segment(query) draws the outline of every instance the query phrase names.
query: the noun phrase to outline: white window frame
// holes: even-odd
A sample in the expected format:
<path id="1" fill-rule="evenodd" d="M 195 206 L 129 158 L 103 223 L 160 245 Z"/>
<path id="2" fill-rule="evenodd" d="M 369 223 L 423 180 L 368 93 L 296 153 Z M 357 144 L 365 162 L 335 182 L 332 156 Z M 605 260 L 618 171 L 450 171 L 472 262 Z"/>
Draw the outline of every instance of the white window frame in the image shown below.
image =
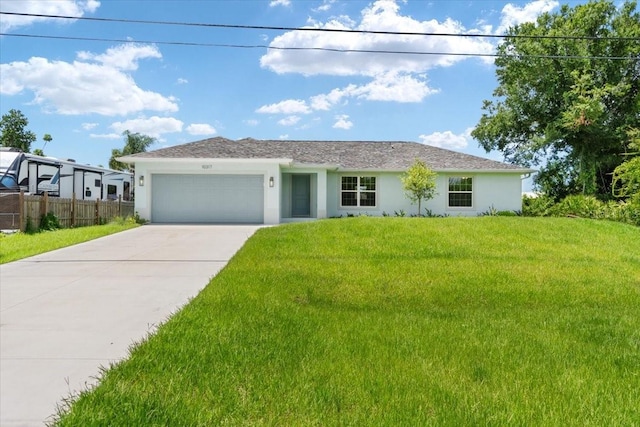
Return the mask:
<path id="1" fill-rule="evenodd" d="M 378 191 L 379 179 L 377 176 L 373 175 L 346 174 L 340 176 L 339 185 L 339 204 L 342 209 L 374 209 L 378 207 Z M 343 193 L 353 193 L 356 192 L 356 197 L 357 205 L 343 205 Z M 360 204 L 362 193 L 367 194 L 374 194 L 375 200 L 375 205 L 368 205 L 364 206 Z M 357 180 L 355 190 L 343 190 L 343 178 L 356 178 Z M 366 185 L 361 184 L 361 178 L 370 178 L 374 179 L 374 190 L 366 190 Z"/>
<path id="2" fill-rule="evenodd" d="M 447 205 L 448 209 L 474 209 L 474 187 L 475 177 L 468 175 L 456 175 L 454 176 L 448 176 L 447 183 Z M 451 205 L 451 200 L 450 196 L 453 194 L 469 194 L 471 203 L 469 206 L 459 206 Z M 452 179 L 461 179 L 459 180 L 470 179 L 471 181 L 471 190 L 451 190 Z"/>

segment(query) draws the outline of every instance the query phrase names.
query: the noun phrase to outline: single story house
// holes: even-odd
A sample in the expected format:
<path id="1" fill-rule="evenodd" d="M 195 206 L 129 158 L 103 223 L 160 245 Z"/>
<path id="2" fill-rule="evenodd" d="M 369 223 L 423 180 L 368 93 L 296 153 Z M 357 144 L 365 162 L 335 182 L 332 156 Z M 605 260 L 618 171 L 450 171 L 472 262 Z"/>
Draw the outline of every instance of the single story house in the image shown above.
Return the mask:
<path id="1" fill-rule="evenodd" d="M 389 142 L 256 140 L 251 138 L 234 140 L 217 137 L 122 157 L 120 161 L 135 164 L 135 209 L 140 216 L 154 223 L 243 223 L 274 224 L 321 218 L 365 214 L 371 216 L 393 215 L 402 210 L 408 215 L 417 213 L 417 206 L 406 197 L 400 177 L 418 158 L 437 173 L 437 196 L 421 205 L 436 215 L 475 216 L 492 208 L 499 210 L 521 210 L 522 179 L 534 170 L 413 142 Z"/>

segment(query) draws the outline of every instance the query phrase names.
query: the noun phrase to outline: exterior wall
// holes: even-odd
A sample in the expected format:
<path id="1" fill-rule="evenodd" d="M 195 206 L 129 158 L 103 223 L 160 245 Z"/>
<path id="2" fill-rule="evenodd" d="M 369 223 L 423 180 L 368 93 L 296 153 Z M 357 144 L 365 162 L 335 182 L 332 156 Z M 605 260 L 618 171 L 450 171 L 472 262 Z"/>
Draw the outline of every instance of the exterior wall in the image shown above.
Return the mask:
<path id="1" fill-rule="evenodd" d="M 421 214 L 425 215 L 425 209 L 429 209 L 434 215 L 463 216 L 476 216 L 493 208 L 497 210 L 521 210 L 521 193 L 522 183 L 520 174 L 494 173 L 448 173 L 440 172 L 436 180 L 436 194 L 434 198 L 428 201 L 423 201 Z M 408 215 L 416 215 L 418 211 L 417 203 L 413 205 L 405 195 L 400 179 L 401 173 L 381 173 L 361 172 L 345 173 L 341 172 L 327 174 L 327 211 L 329 217 L 333 217 L 364 214 L 372 216 L 393 215 L 402 210 Z M 340 185 L 342 176 L 375 176 L 377 180 L 377 207 L 362 207 L 344 208 L 340 207 Z M 464 176 L 473 178 L 473 207 L 457 208 L 448 206 L 448 182 L 450 176 Z"/>
<path id="2" fill-rule="evenodd" d="M 400 179 L 400 172 L 338 172 L 328 171 L 322 168 L 299 168 L 281 167 L 278 161 L 269 162 L 246 159 L 232 160 L 198 159 L 187 159 L 182 161 L 160 161 L 138 162 L 136 166 L 135 191 L 135 209 L 142 218 L 151 219 L 151 198 L 154 174 L 258 174 L 264 176 L 264 224 L 275 224 L 291 220 L 291 174 L 298 173 L 311 175 L 311 218 L 322 218 L 364 214 L 372 216 L 392 215 L 403 210 L 408 215 L 418 214 L 417 204 L 412 204 L 404 193 Z M 439 172 L 437 178 L 437 195 L 432 199 L 422 203 L 422 215 L 428 208 L 434 215 L 465 216 L 476 216 L 493 208 L 497 210 L 521 210 L 521 195 L 522 181 L 519 173 L 459 173 Z M 376 176 L 376 207 L 364 207 L 342 208 L 340 204 L 340 184 L 342 176 Z M 473 178 L 472 207 L 456 208 L 448 208 L 448 180 L 450 176 L 464 176 Z M 270 177 L 274 177 L 274 187 L 269 187 Z M 144 186 L 140 186 L 140 176 L 144 176 Z"/>
<path id="3" fill-rule="evenodd" d="M 210 159 L 190 159 L 182 161 L 162 162 L 136 162 L 135 191 L 135 209 L 142 218 L 151 219 L 151 198 L 154 174 L 234 174 L 238 175 L 259 174 L 264 176 L 264 224 L 278 224 L 280 220 L 280 168 L 278 162 L 271 162 L 244 160 L 231 161 Z M 274 176 L 274 187 L 269 187 L 269 178 Z M 140 176 L 144 176 L 144 185 L 140 186 Z"/>

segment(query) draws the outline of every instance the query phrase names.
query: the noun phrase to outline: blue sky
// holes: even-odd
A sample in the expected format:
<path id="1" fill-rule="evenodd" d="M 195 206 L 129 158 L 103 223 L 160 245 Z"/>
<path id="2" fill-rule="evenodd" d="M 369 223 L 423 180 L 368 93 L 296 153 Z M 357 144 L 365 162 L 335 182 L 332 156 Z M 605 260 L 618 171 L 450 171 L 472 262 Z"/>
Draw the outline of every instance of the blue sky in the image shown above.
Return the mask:
<path id="1" fill-rule="evenodd" d="M 31 148 L 42 148 L 45 132 L 54 138 L 43 150 L 50 156 L 75 159 L 81 163 L 106 165 L 112 149 L 124 146 L 123 131 L 139 132 L 158 138 L 152 149 L 218 136 L 233 138 L 324 140 L 400 140 L 415 141 L 500 160 L 500 153 L 485 153 L 469 135 L 481 116 L 482 100 L 490 99 L 497 84 L 492 58 L 477 56 L 411 55 L 173 45 L 160 42 L 407 51 L 479 54 L 493 54 L 499 39 L 470 37 L 445 37 L 223 28 L 23 17 L 0 15 L 1 32 L 11 35 L 0 37 L 0 114 L 18 108 L 29 118 L 29 129 L 39 137 Z M 534 20 L 541 12 L 558 10 L 559 2 L 548 0 L 521 2 L 442 0 L 372 1 L 346 0 L 176 0 L 142 1 L 2 0 L 0 10 L 6 12 L 153 21 L 288 27 L 305 27 L 460 34 L 501 34 L 511 25 Z M 19 34 L 132 41 L 92 41 L 14 37 Z"/>

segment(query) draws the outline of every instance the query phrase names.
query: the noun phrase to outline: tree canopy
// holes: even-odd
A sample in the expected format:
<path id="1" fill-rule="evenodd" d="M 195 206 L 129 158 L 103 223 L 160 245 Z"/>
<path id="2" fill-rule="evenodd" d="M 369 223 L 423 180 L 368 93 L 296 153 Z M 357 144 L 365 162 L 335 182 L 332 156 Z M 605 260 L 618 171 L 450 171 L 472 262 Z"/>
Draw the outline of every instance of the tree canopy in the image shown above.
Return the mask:
<path id="1" fill-rule="evenodd" d="M 20 110 L 10 109 L 0 120 L 0 141 L 2 146 L 17 148 L 24 152 L 30 152 L 31 145 L 36 139 L 36 135 L 32 132 L 27 130 L 28 120 Z"/>
<path id="2" fill-rule="evenodd" d="M 123 149 L 112 149 L 112 154 L 109 162 L 109 166 L 111 169 L 124 171 L 125 170 L 133 171 L 133 167 L 131 165 L 117 161 L 116 158 L 142 152 L 146 152 L 149 147 L 157 140 L 152 137 L 138 133 L 132 133 L 127 130 L 123 132 L 123 136 L 125 136 L 125 144 Z"/>
<path id="3" fill-rule="evenodd" d="M 611 1 L 600 0 L 573 7 L 562 6 L 559 12 L 542 14 L 535 23 L 524 23 L 510 28 L 504 41 L 498 48 L 496 61 L 498 86 L 493 93 L 495 99 L 484 101 L 483 114 L 472 134 L 487 151 L 501 150 L 506 160 L 525 166 L 538 166 L 540 171 L 534 180 L 538 188 L 556 199 L 576 193 L 605 197 L 611 194 L 612 171 L 625 160 L 623 154 L 629 150 L 628 130 L 640 127 L 640 17 L 636 11 L 636 1 L 627 1 L 618 8 Z"/>
<path id="4" fill-rule="evenodd" d="M 422 200 L 429 200 L 435 195 L 436 183 L 436 173 L 426 166 L 424 162 L 418 159 L 416 159 L 412 165 L 401 177 L 403 187 L 407 196 L 413 203 L 418 202 L 418 216 L 421 216 L 421 204 Z"/>

